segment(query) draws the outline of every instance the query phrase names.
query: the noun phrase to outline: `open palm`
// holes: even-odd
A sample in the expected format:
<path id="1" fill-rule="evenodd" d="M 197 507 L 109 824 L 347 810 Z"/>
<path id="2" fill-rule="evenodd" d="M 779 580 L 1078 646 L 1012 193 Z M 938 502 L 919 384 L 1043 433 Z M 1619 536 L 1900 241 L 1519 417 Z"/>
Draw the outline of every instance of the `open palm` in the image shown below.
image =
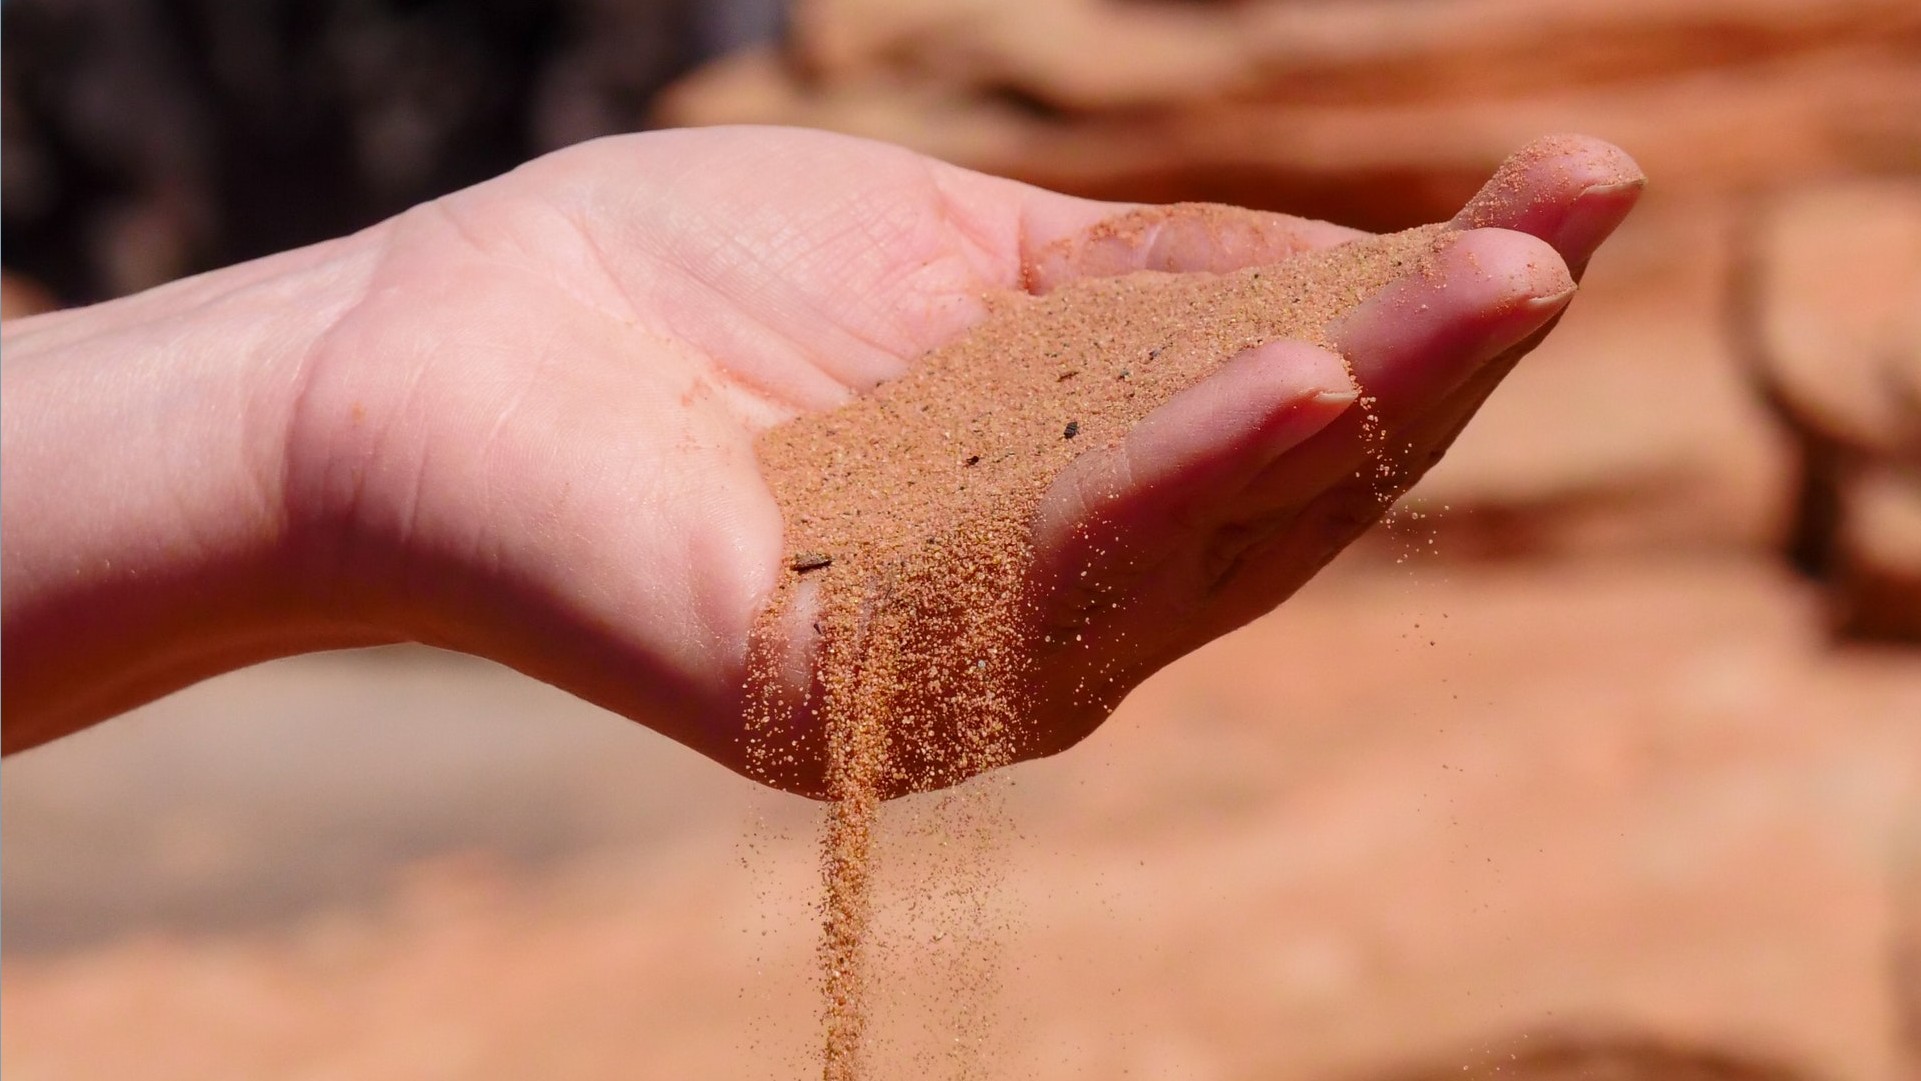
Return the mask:
<path id="1" fill-rule="evenodd" d="M 780 573 L 781 520 L 753 453 L 757 434 L 804 412 L 830 409 L 896 375 L 982 318 L 986 294 L 1133 269 L 1220 270 L 1277 260 L 1359 235 L 1331 225 L 1251 212 L 1176 214 L 1155 231 L 1089 240 L 1088 228 L 1129 208 L 1076 199 L 954 168 L 890 146 L 824 134 L 776 129 L 706 129 L 613 138 L 565 150 L 376 227 L 377 265 L 366 292 L 308 359 L 289 447 L 288 499 L 316 539 L 313 558 L 353 569 L 336 600 L 339 620 L 494 658 L 640 721 L 737 769 L 745 768 L 741 735 L 750 630 Z M 1091 644 L 1054 664 L 1036 699 L 1037 754 L 1073 743 L 1153 669 L 1276 605 L 1381 512 L 1377 485 L 1356 479 L 1368 457 L 1346 368 L 1329 352 L 1279 341 L 1249 351 L 1148 419 L 1119 446 L 1083 456 L 1055 486 L 1034 526 L 1040 564 L 1087 565 L 1141 601 L 1109 614 L 1091 610 L 1078 586 L 1043 602 Z M 1442 278 L 1411 278 L 1349 317 L 1335 335 L 1404 455 L 1394 483 L 1411 483 L 1441 452 L 1512 362 L 1563 306 L 1576 268 L 1631 206 L 1640 180 L 1630 161 L 1605 144 L 1566 140 L 1520 159 L 1459 220 L 1466 233 L 1445 255 Z M 809 679 L 812 645 L 801 618 L 783 649 L 793 679 Z M 777 783 L 817 792 L 819 775 L 805 770 Z"/>

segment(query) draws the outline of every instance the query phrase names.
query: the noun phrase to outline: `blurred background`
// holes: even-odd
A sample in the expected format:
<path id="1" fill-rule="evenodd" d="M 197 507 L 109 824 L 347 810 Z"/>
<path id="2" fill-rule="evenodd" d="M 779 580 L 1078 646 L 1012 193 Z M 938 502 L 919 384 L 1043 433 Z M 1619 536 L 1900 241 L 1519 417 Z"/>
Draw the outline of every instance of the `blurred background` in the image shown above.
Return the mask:
<path id="1" fill-rule="evenodd" d="M 881 1076 L 1409 1081 L 1440 1077 L 1921 1079 L 1921 6 L 1910 0 L 648 0 L 4 0 L 0 172 L 6 317 L 109 296 L 344 232 L 582 138 L 655 126 L 746 122 L 810 125 L 891 140 L 969 166 L 1101 198 L 1235 201 L 1383 230 L 1448 217 L 1506 154 L 1545 131 L 1587 131 L 1625 146 L 1653 178 L 1643 207 L 1597 260 L 1572 311 L 1396 516 L 1280 611 L 1161 674 L 1074 753 L 1008 771 L 958 798 L 906 801 L 887 825 Z M 222 677 L 1 767 L 0 1068 L 17 1078 L 604 1078 L 804 1076 L 819 1029 L 812 990 L 817 808 L 766 793 L 658 737 L 494 666 L 419 648 L 302 657 Z M 940 851 L 954 818 L 972 823 L 968 853 Z"/>

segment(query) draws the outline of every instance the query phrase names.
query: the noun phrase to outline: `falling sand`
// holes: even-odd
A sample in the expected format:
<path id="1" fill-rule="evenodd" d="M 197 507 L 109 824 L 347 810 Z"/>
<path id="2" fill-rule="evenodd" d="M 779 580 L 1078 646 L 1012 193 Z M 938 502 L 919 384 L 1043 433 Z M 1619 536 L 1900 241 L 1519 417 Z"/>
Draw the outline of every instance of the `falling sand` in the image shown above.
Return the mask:
<path id="1" fill-rule="evenodd" d="M 811 597 L 820 638 L 815 689 L 803 707 L 824 722 L 826 774 L 817 787 L 832 803 L 822 863 L 826 882 L 822 967 L 827 1080 L 860 1077 L 870 994 L 865 979 L 872 913 L 873 849 L 877 807 L 887 796 L 954 783 L 1020 758 L 1034 736 L 1027 710 L 1030 669 L 1044 633 L 1035 599 L 1030 524 L 1052 480 L 1079 455 L 1113 446 L 1148 413 L 1249 346 L 1282 338 L 1326 344 L 1331 324 L 1391 281 L 1427 264 L 1448 235 L 1438 226 L 1366 240 L 1226 274 L 1146 272 L 1076 281 L 1043 296 L 1015 294 L 995 299 L 988 317 L 964 337 L 919 359 L 908 374 L 830 413 L 808 416 L 766 432 L 757 448 L 784 520 L 787 566 L 757 632 L 763 642 L 779 636 L 788 607 Z M 753 676 L 759 760 L 769 775 L 811 756 L 777 742 L 796 706 L 781 699 L 774 664 L 758 662 Z M 1108 236 L 1148 230 L 1170 210 L 1150 208 L 1101 226 Z"/>

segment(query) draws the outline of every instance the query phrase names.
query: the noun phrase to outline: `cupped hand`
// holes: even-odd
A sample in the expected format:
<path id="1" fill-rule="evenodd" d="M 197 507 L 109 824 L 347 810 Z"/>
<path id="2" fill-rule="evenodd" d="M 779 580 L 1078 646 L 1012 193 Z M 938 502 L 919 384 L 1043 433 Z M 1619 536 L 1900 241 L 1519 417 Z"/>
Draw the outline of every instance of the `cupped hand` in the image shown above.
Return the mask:
<path id="1" fill-rule="evenodd" d="M 284 485 L 307 542 L 308 570 L 340 585 L 329 601 L 342 621 L 493 658 L 655 728 L 735 769 L 747 771 L 744 694 L 751 631 L 781 572 L 781 520 L 753 453 L 759 432 L 804 413 L 830 409 L 890 378 L 983 318 L 987 294 L 1139 269 L 1222 270 L 1279 260 L 1361 235 L 1327 224 L 1255 212 L 1174 214 L 1155 230 L 1090 235 L 1090 226 L 1128 210 L 965 171 L 883 144 L 800 130 L 736 128 L 663 132 L 607 139 L 552 154 L 503 177 L 415 209 L 373 231 L 379 254 L 363 294 L 306 357 L 290 431 Z M 1517 155 L 1459 218 L 1439 276 L 1410 276 L 1347 317 L 1333 333 L 1379 423 L 1367 431 L 1345 365 L 1325 350 L 1283 341 L 1248 351 L 1153 414 L 1117 446 L 1085 455 L 1055 484 L 1034 525 L 1039 610 L 1080 639 L 1040 665 L 1029 754 L 1051 753 L 1081 738 L 1151 671 L 1283 601 L 1433 463 L 1514 361 L 1536 342 L 1572 294 L 1574 273 L 1635 202 L 1641 174 L 1616 148 L 1564 137 Z M 808 679 L 809 642 L 796 639 L 794 679 Z M 804 770 L 777 783 L 817 793 L 817 774 Z"/>

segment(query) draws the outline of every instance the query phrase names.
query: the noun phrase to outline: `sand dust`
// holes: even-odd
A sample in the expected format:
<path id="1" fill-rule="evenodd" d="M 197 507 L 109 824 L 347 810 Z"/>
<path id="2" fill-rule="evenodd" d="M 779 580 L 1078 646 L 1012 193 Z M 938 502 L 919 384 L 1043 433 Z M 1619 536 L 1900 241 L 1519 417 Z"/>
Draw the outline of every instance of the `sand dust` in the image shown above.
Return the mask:
<path id="1" fill-rule="evenodd" d="M 995 299 L 988 318 L 966 336 L 919 359 L 909 374 L 831 413 L 808 416 L 765 433 L 757 448 L 785 522 L 786 571 L 758 629 L 763 638 L 778 634 L 782 615 L 802 582 L 818 586 L 818 680 L 807 707 L 824 722 L 826 770 L 820 793 L 832 802 L 822 862 L 826 885 L 821 949 L 826 1079 L 860 1078 L 870 998 L 866 978 L 872 924 L 876 811 L 885 797 L 954 783 L 1018 759 L 1033 733 L 1025 678 L 1039 610 L 1024 577 L 1032 564 L 1029 523 L 1051 480 L 1079 455 L 1113 446 L 1147 413 L 1248 347 L 1284 337 L 1324 344 L 1330 324 L 1390 281 L 1426 264 L 1446 234 L 1435 225 L 1226 274 L 1140 273 L 1076 281 L 1044 296 L 1014 294 Z M 754 671 L 757 744 L 749 754 L 770 768 L 810 756 L 784 742 L 795 729 L 770 664 Z M 1166 210 L 1149 208 L 1103 226 L 1104 235 L 1150 227 Z"/>

